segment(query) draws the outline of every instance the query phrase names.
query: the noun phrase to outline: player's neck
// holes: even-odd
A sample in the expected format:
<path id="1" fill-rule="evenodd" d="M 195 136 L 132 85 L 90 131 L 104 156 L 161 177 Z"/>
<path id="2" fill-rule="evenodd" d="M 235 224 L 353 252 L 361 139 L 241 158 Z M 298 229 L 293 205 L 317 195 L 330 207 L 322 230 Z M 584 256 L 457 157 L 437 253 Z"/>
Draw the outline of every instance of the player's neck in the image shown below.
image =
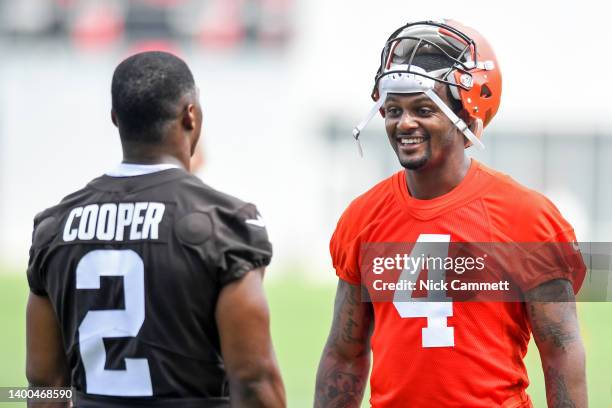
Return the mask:
<path id="1" fill-rule="evenodd" d="M 131 143 L 127 144 L 123 142 L 123 163 L 151 165 L 149 164 L 172 164 L 177 165 L 185 169 L 189 170 L 189 155 L 181 152 L 175 152 L 163 146 L 157 146 Z"/>
<path id="2" fill-rule="evenodd" d="M 465 154 L 461 159 L 445 161 L 444 165 L 418 170 L 405 170 L 406 180 L 408 191 L 411 196 L 417 199 L 424 200 L 432 199 L 446 194 L 459 185 L 468 172 L 471 164 L 471 159 Z"/>

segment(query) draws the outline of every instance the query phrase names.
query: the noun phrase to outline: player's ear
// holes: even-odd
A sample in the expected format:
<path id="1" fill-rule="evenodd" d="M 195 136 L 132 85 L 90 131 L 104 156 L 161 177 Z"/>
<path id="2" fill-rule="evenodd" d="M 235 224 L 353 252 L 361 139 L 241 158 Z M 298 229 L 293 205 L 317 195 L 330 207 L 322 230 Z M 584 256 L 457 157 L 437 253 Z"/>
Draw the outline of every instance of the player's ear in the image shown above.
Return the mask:
<path id="1" fill-rule="evenodd" d="M 188 104 L 183 112 L 182 121 L 182 125 L 185 129 L 190 130 L 194 130 L 197 125 L 197 108 L 195 104 L 192 103 Z"/>
<path id="2" fill-rule="evenodd" d="M 183 124 L 184 128 L 189 131 L 189 137 L 191 145 L 191 156 L 193 156 L 196 150 L 197 143 L 198 143 L 201 132 L 202 120 L 202 114 L 200 106 L 197 102 L 194 104 L 190 104 L 188 105 L 183 118 L 184 123 Z"/>
<path id="3" fill-rule="evenodd" d="M 192 132 L 190 135 L 190 151 L 192 158 L 195 153 L 200 136 L 200 132 Z"/>
<path id="4" fill-rule="evenodd" d="M 113 109 L 111 109 L 111 119 L 113 124 L 117 127 L 118 127 L 118 121 L 115 113 Z"/>

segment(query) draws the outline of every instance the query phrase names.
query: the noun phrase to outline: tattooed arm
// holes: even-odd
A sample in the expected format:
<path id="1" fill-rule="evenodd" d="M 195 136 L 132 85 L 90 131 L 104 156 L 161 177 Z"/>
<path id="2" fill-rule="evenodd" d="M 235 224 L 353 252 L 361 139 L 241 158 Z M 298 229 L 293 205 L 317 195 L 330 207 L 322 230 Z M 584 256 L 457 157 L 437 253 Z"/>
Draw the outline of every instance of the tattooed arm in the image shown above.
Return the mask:
<path id="1" fill-rule="evenodd" d="M 548 408 L 582 408 L 587 407 L 587 401 L 584 348 L 580 335 L 576 312 L 575 299 L 571 283 L 567 280 L 557 279 L 543 284 L 528 292 L 526 296 L 528 314 L 533 334 L 540 353 L 545 379 Z"/>
<path id="2" fill-rule="evenodd" d="M 350 284 L 339 279 L 335 300 L 334 315 L 331 330 L 320 361 L 316 379 L 315 408 L 343 408 L 360 407 L 368 375 L 370 363 L 370 337 L 372 332 L 373 312 L 371 303 L 361 302 L 360 286 Z"/>

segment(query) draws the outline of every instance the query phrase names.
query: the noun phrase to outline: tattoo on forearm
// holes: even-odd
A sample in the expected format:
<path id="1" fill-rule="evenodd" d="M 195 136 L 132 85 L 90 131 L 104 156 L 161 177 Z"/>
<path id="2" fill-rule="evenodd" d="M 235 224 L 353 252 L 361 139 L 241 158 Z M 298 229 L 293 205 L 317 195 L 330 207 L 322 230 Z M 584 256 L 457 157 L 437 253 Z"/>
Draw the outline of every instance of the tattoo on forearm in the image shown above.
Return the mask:
<path id="1" fill-rule="evenodd" d="M 358 343 L 360 339 L 353 337 L 353 329 L 358 326 L 358 323 L 350 317 L 346 320 L 346 324 L 344 328 L 343 329 L 342 338 L 345 342 L 350 343 Z"/>
<path id="2" fill-rule="evenodd" d="M 333 408 L 346 408 L 359 406 L 364 388 L 363 382 L 359 376 L 352 373 L 342 371 L 338 369 L 332 369 L 327 374 L 324 381 L 325 382 L 323 392 L 318 392 L 319 400 L 318 402 L 320 407 Z"/>
<path id="3" fill-rule="evenodd" d="M 319 367 L 315 394 L 315 406 L 323 408 L 354 408 L 359 407 L 363 395 L 369 367 L 369 339 L 372 321 L 372 315 L 371 304 L 360 302 L 360 288 L 341 281 L 337 290 L 332 328 Z"/>
<path id="4" fill-rule="evenodd" d="M 575 408 L 576 406 L 570 397 L 565 378 L 554 368 L 549 366 L 544 370 L 546 386 L 547 399 L 549 408 Z"/>

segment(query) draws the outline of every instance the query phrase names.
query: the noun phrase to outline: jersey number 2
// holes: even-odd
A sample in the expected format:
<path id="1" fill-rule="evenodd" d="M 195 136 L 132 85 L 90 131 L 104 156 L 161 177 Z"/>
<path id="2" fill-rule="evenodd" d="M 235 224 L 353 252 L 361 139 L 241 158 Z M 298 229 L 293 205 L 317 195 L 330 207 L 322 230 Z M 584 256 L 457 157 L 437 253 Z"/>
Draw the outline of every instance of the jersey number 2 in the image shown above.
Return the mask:
<path id="1" fill-rule="evenodd" d="M 427 327 L 422 329 L 422 344 L 423 348 L 436 347 L 454 347 L 454 327 L 447 327 L 447 318 L 453 315 L 453 304 L 445 295 L 444 291 L 435 291 L 433 296 L 428 292 L 427 298 L 412 298 L 412 290 L 397 290 L 394 295 L 394 306 L 402 318 L 427 317 Z M 446 258 L 448 254 L 448 248 L 450 241 L 450 235 L 436 234 L 420 234 L 409 256 L 414 259 L 426 259 L 427 257 Z M 422 269 L 403 269 L 399 279 L 416 282 Z M 428 272 L 427 279 L 439 282 L 446 279 L 444 269 L 431 268 Z"/>
<path id="2" fill-rule="evenodd" d="M 95 250 L 86 254 L 79 262 L 76 269 L 76 289 L 99 289 L 101 276 L 122 276 L 124 283 L 124 310 L 112 310 L 88 311 L 79 328 L 79 345 L 86 378 L 86 393 L 114 396 L 153 396 L 150 369 L 146 358 L 125 358 L 125 370 L 105 370 L 106 354 L 103 338 L 136 337 L 143 323 L 145 316 L 144 265 L 140 256 L 132 250 Z"/>

